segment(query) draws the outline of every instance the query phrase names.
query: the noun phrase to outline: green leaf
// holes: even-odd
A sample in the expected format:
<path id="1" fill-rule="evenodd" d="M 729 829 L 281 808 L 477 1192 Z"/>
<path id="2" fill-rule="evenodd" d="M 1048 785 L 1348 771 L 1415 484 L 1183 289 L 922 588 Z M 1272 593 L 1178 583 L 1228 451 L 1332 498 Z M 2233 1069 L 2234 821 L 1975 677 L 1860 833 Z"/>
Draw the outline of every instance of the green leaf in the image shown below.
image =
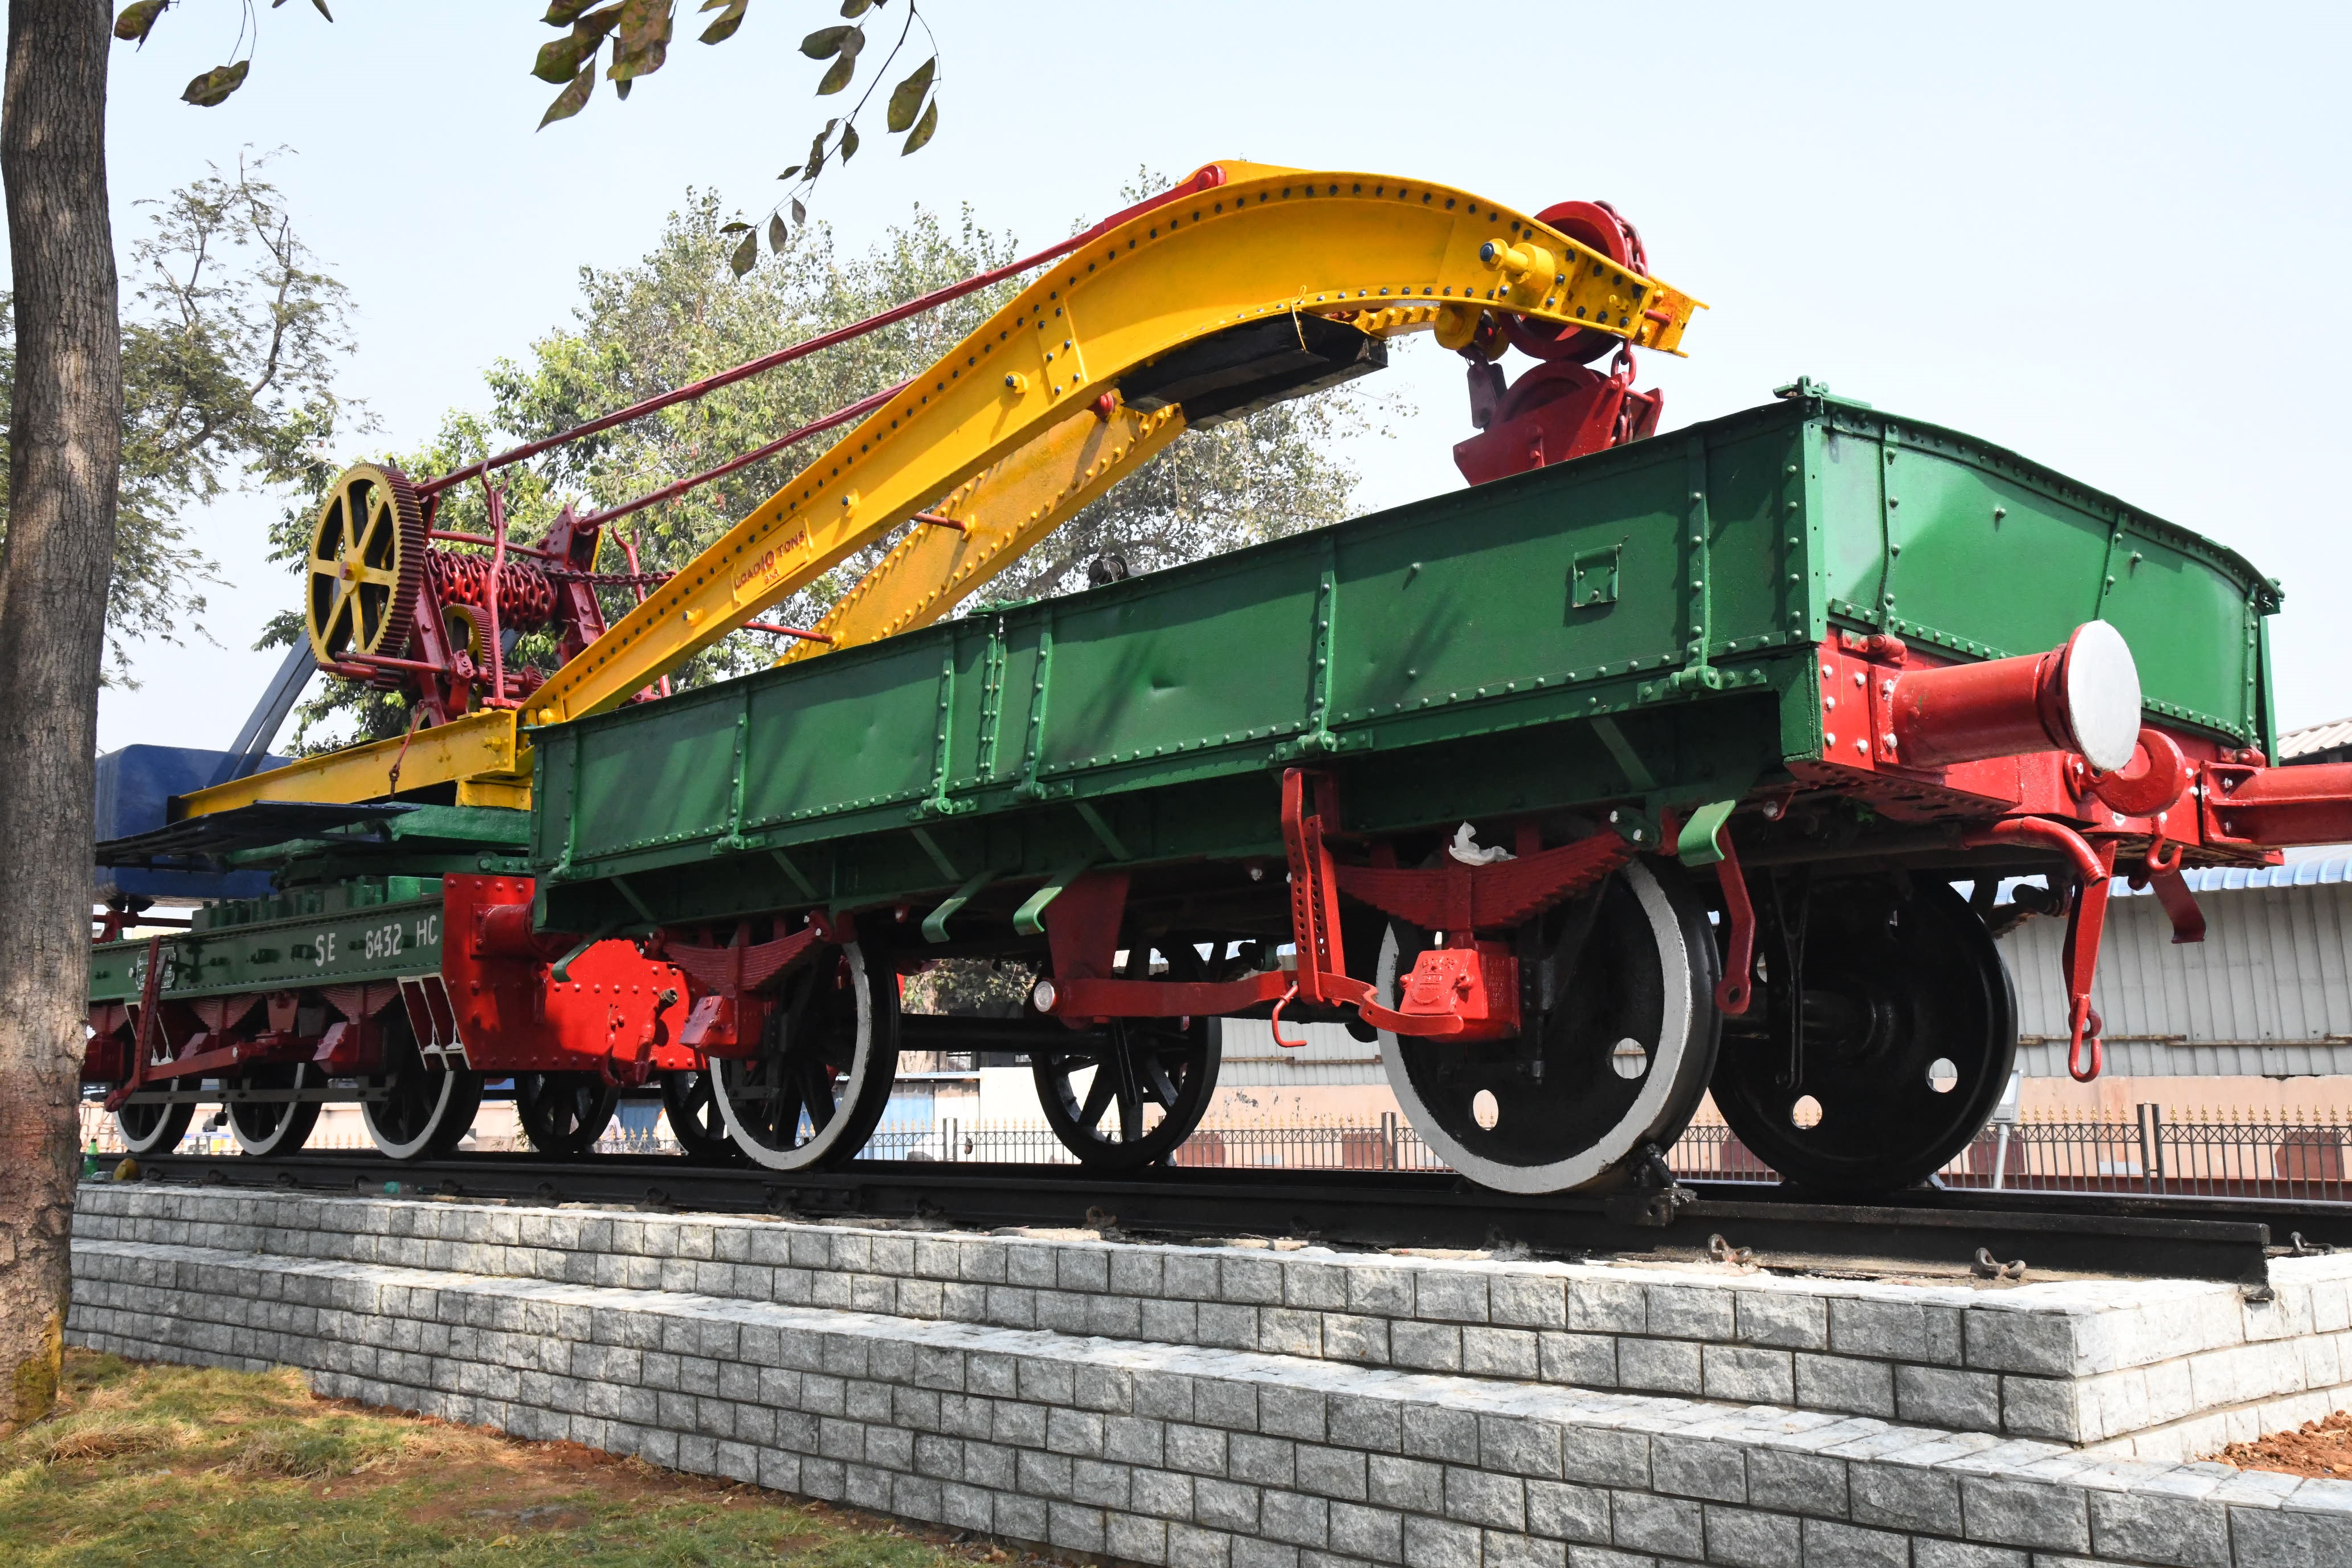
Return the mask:
<path id="1" fill-rule="evenodd" d="M 752 226 L 745 222 L 734 221 L 721 226 L 720 232 L 724 234 L 736 234 L 749 232 Z"/>
<path id="2" fill-rule="evenodd" d="M 136 3 L 126 5 L 117 17 L 113 26 L 113 37 L 125 41 L 134 41 L 142 45 L 167 5 L 169 0 L 136 0 Z"/>
<path id="3" fill-rule="evenodd" d="M 908 136 L 902 149 L 902 157 L 919 150 L 930 141 L 936 131 L 938 120 L 938 105 L 935 98 Z"/>
<path id="4" fill-rule="evenodd" d="M 859 138 L 854 124 L 844 128 L 839 146 L 839 155 L 845 163 L 852 158 L 859 145 Z"/>
<path id="5" fill-rule="evenodd" d="M 853 52 L 844 51 L 835 60 L 823 76 L 815 90 L 818 96 L 826 96 L 840 92 L 850 83 L 855 72 L 856 57 Z"/>
<path id="6" fill-rule="evenodd" d="M 877 0 L 843 0 L 839 13 L 845 18 L 855 18 L 860 16 L 872 7 Z"/>
<path id="7" fill-rule="evenodd" d="M 581 69 L 583 54 L 591 53 L 601 46 L 601 38 L 586 37 L 576 31 L 572 35 L 546 43 L 538 53 L 531 73 L 536 78 L 553 84 L 568 83 Z"/>
<path id="8" fill-rule="evenodd" d="M 551 26 L 567 26 L 575 22 L 595 4 L 595 0 L 553 0 L 542 19 L 545 24 Z"/>
<path id="9" fill-rule="evenodd" d="M 912 126 L 934 79 L 937 61 L 935 57 L 919 67 L 893 89 L 887 107 L 887 128 L 893 133 L 903 132 Z"/>
<path id="10" fill-rule="evenodd" d="M 814 180 L 820 174 L 825 160 L 825 141 L 833 128 L 833 122 L 828 122 L 826 129 L 813 139 L 810 151 L 804 163 L 807 178 Z"/>
<path id="11" fill-rule="evenodd" d="M 620 100 L 625 101 L 629 96 L 633 84 L 633 78 L 621 78 L 615 81 L 615 94 Z"/>
<path id="12" fill-rule="evenodd" d="M 859 29 L 851 26 L 836 25 L 814 31 L 805 37 L 801 46 L 802 53 L 813 59 L 830 58 L 841 52 L 847 38 L 858 35 Z"/>
<path id="13" fill-rule="evenodd" d="M 730 264 L 734 276 L 740 279 L 756 265 L 758 255 L 758 236 L 754 233 L 747 233 L 743 240 L 732 255 Z"/>
<path id="14" fill-rule="evenodd" d="M 723 8 L 723 14 L 714 20 L 700 36 L 700 41 L 708 45 L 715 45 L 730 37 L 738 30 L 745 16 L 749 0 L 706 0 L 700 9 L 705 12 Z"/>
<path id="15" fill-rule="evenodd" d="M 802 165 L 795 164 L 783 171 L 777 177 L 780 181 L 791 179 L 801 173 Z"/>
<path id="16" fill-rule="evenodd" d="M 795 197 L 790 204 L 793 223 L 797 226 L 805 225 L 806 217 L 804 205 Z"/>
<path id="17" fill-rule="evenodd" d="M 215 68 L 191 79 L 183 94 L 184 100 L 198 107 L 214 107 L 223 102 L 243 84 L 249 70 L 250 60 Z"/>
<path id="18" fill-rule="evenodd" d="M 781 254 L 785 248 L 788 237 L 787 226 L 781 214 L 772 214 L 768 226 L 768 238 L 772 252 Z"/>
<path id="19" fill-rule="evenodd" d="M 327 5 L 325 0 L 311 0 L 314 6 L 325 19 L 331 24 L 334 19 Z"/>
<path id="20" fill-rule="evenodd" d="M 595 79 L 594 63 L 592 59 L 550 105 L 537 129 L 543 129 L 550 123 L 576 115 L 586 104 L 591 95 Z"/>
<path id="21" fill-rule="evenodd" d="M 607 74 L 617 82 L 656 72 L 664 63 L 673 25 L 672 0 L 622 0 L 614 58 Z"/>

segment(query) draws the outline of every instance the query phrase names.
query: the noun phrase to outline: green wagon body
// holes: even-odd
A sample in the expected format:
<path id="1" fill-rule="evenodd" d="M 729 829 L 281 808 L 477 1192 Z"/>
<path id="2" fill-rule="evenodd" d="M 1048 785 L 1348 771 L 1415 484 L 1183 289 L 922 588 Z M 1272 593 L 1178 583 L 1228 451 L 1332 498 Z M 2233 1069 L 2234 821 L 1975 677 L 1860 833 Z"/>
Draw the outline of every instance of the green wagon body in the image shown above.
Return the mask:
<path id="1" fill-rule="evenodd" d="M 548 925 L 578 931 L 637 929 L 814 904 L 866 908 L 986 880 L 1035 879 L 1083 863 L 1137 865 L 1281 854 L 1275 800 L 1281 767 L 1309 762 L 1341 775 L 1349 827 L 1377 833 L 1613 801 L 1657 808 L 1736 796 L 1824 748 L 1810 649 L 1837 628 L 1887 631 L 1950 657 L 1988 658 L 2047 650 L 2093 617 L 2115 624 L 2137 658 L 2150 717 L 2267 752 L 2271 737 L 2264 627 L 2278 591 L 2237 554 L 1980 440 L 1853 405 L 1806 395 L 1585 458 L 1065 599 L 1004 608 L 819 659 L 539 732 L 531 846 Z"/>
<path id="2" fill-rule="evenodd" d="M 361 879 L 320 888 L 296 889 L 269 899 L 223 903 L 197 912 L 196 929 L 163 940 L 159 993 L 168 1002 L 377 982 L 440 970 L 442 957 L 444 904 L 437 878 L 387 877 Z M 137 1002 L 142 992 L 149 942 L 134 939 L 92 946 L 89 994 L 91 1002 Z"/>

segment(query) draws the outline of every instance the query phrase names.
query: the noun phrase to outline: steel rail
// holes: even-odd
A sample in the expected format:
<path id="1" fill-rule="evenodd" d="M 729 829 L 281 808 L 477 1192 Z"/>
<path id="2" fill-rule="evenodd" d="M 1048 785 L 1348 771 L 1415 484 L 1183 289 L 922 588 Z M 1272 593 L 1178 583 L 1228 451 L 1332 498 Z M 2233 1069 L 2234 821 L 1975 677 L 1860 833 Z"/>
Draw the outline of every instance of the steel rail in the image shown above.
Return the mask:
<path id="1" fill-rule="evenodd" d="M 1752 1184 L 1692 1183 L 1675 1190 L 1674 1201 L 1591 1194 L 1523 1195 L 1489 1191 L 1447 1173 L 1273 1171 L 1186 1167 L 1111 1175 L 1076 1166 L 861 1161 L 835 1172 L 781 1173 L 647 1154 L 563 1162 L 527 1154 L 481 1154 L 395 1163 L 372 1152 L 318 1152 L 282 1157 L 166 1155 L 142 1162 L 147 1181 L 383 1195 L 449 1196 L 936 1222 L 968 1227 L 1111 1226 L 1127 1237 L 1287 1236 L 1352 1247 L 1521 1247 L 1553 1257 L 1622 1254 L 1705 1258 L 1715 1236 L 1772 1268 L 1875 1263 L 1966 1270 L 1982 1251 L 2003 1263 L 2023 1260 L 2034 1274 L 2220 1279 L 2266 1293 L 2268 1258 L 2291 1233 L 2314 1245 L 2352 1246 L 2352 1205 L 1910 1189 L 1865 1205 L 1825 1203 L 1797 1191 Z"/>

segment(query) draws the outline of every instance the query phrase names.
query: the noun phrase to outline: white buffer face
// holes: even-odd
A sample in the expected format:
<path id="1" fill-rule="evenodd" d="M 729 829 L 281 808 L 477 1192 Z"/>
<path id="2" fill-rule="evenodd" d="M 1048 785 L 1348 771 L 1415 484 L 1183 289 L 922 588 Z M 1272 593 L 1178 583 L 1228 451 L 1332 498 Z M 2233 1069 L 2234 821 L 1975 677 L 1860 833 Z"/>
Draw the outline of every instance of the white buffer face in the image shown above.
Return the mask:
<path id="1" fill-rule="evenodd" d="M 2142 691 L 2135 660 L 2125 639 L 2109 622 L 2093 621 L 2080 626 L 2071 639 L 2063 679 L 2066 721 L 2085 759 L 2100 773 L 2122 770 L 2133 758 L 2142 721 Z"/>

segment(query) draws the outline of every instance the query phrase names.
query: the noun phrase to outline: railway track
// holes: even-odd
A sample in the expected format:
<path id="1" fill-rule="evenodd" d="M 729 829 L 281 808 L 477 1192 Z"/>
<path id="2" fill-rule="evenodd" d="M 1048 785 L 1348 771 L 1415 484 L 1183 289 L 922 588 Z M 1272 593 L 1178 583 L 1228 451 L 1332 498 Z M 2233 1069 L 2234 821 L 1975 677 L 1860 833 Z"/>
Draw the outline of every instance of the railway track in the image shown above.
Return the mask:
<path id="1" fill-rule="evenodd" d="M 678 1210 L 755 1212 L 989 1228 L 1096 1226 L 1135 1237 L 1287 1237 L 1351 1247 L 1518 1247 L 1558 1258 L 1608 1255 L 1701 1258 L 1743 1249 L 1766 1268 L 1961 1269 L 2022 1260 L 2032 1275 L 2214 1279 L 2267 1290 L 2269 1258 L 2301 1249 L 2352 1246 L 2352 1204 L 1907 1188 L 1868 1205 L 1815 1202 L 1788 1188 L 1701 1182 L 1635 1195 L 1518 1195 L 1486 1190 L 1451 1173 L 1165 1168 L 1112 1176 L 1073 1166 L 862 1161 L 831 1172 L 782 1174 L 664 1156 L 611 1156 L 565 1163 L 527 1154 L 478 1154 L 394 1163 L 370 1152 L 322 1152 L 283 1157 L 165 1155 L 143 1163 L 148 1182 L 425 1197 L 640 1205 Z"/>

